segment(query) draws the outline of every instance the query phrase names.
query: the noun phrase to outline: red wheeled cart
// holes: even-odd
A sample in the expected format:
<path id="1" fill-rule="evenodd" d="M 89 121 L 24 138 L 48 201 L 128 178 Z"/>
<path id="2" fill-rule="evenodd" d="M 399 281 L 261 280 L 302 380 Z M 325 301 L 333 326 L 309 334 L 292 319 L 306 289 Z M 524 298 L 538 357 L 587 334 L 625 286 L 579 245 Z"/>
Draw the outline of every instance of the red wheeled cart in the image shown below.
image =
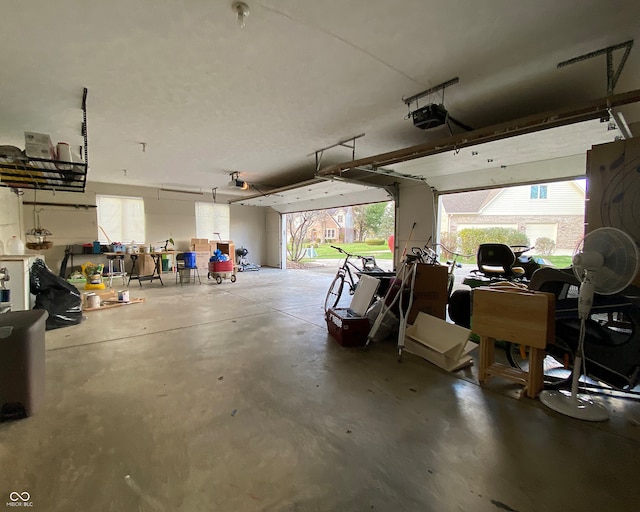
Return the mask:
<path id="1" fill-rule="evenodd" d="M 232 260 L 226 261 L 216 261 L 214 262 L 210 261 L 208 265 L 208 279 L 214 278 L 217 284 L 221 284 L 223 280 L 228 278 L 232 282 L 236 282 L 236 268 Z"/>

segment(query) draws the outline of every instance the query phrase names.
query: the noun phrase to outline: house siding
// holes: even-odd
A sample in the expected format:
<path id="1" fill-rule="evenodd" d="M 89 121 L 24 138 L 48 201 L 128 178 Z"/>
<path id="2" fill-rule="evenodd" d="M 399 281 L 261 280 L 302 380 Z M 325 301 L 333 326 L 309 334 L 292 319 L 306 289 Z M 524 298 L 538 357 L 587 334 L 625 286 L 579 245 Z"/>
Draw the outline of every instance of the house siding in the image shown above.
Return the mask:
<path id="1" fill-rule="evenodd" d="M 547 183 L 547 199 L 530 199 L 530 186 L 507 187 L 478 213 L 482 216 L 489 215 L 509 215 L 513 216 L 530 215 L 538 215 L 577 216 L 584 217 L 585 201 L 584 192 L 575 184 L 571 182 Z"/>

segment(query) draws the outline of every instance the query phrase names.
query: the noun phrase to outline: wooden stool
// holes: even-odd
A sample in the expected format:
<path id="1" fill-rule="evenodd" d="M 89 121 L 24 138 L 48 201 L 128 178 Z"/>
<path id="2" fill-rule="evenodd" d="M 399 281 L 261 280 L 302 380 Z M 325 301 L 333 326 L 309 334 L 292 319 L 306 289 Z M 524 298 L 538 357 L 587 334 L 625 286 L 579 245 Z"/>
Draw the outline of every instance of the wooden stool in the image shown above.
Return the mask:
<path id="1" fill-rule="evenodd" d="M 544 384 L 543 365 L 546 345 L 555 341 L 555 296 L 550 293 L 535 292 L 521 289 L 496 289 L 488 287 L 481 287 L 473 291 L 473 321 L 472 330 L 481 337 L 480 352 L 479 382 L 482 386 L 491 376 L 499 376 L 524 385 L 524 393 L 534 399 L 542 389 Z M 529 357 L 529 371 L 527 372 L 495 362 L 495 339 L 514 342 L 528 347 Z"/>

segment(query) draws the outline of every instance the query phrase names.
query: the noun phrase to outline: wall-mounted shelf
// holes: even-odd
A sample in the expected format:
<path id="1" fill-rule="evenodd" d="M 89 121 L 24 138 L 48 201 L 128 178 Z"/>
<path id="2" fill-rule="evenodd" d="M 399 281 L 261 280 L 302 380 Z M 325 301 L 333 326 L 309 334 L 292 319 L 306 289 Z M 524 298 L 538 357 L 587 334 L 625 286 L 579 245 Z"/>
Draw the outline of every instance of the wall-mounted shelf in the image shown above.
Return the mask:
<path id="1" fill-rule="evenodd" d="M 83 121 L 82 125 L 83 147 L 83 162 L 68 162 L 38 158 L 30 158 L 10 163 L 0 162 L 0 186 L 10 187 L 16 189 L 26 188 L 44 190 L 76 192 L 84 192 L 86 184 L 86 177 L 88 169 L 87 113 L 86 108 L 87 88 L 84 88 L 82 102 Z"/>

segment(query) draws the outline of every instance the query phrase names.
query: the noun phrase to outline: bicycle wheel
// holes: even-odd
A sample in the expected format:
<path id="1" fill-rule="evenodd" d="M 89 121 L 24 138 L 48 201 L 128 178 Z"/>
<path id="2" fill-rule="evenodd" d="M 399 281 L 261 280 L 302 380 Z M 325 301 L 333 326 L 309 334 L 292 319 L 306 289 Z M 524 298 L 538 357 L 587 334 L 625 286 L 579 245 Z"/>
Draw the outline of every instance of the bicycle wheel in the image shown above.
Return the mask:
<path id="1" fill-rule="evenodd" d="M 328 309 L 336 307 L 341 297 L 344 285 L 345 276 L 341 274 L 337 274 L 334 278 L 330 286 L 327 294 L 325 300 L 324 307 L 325 313 Z"/>

